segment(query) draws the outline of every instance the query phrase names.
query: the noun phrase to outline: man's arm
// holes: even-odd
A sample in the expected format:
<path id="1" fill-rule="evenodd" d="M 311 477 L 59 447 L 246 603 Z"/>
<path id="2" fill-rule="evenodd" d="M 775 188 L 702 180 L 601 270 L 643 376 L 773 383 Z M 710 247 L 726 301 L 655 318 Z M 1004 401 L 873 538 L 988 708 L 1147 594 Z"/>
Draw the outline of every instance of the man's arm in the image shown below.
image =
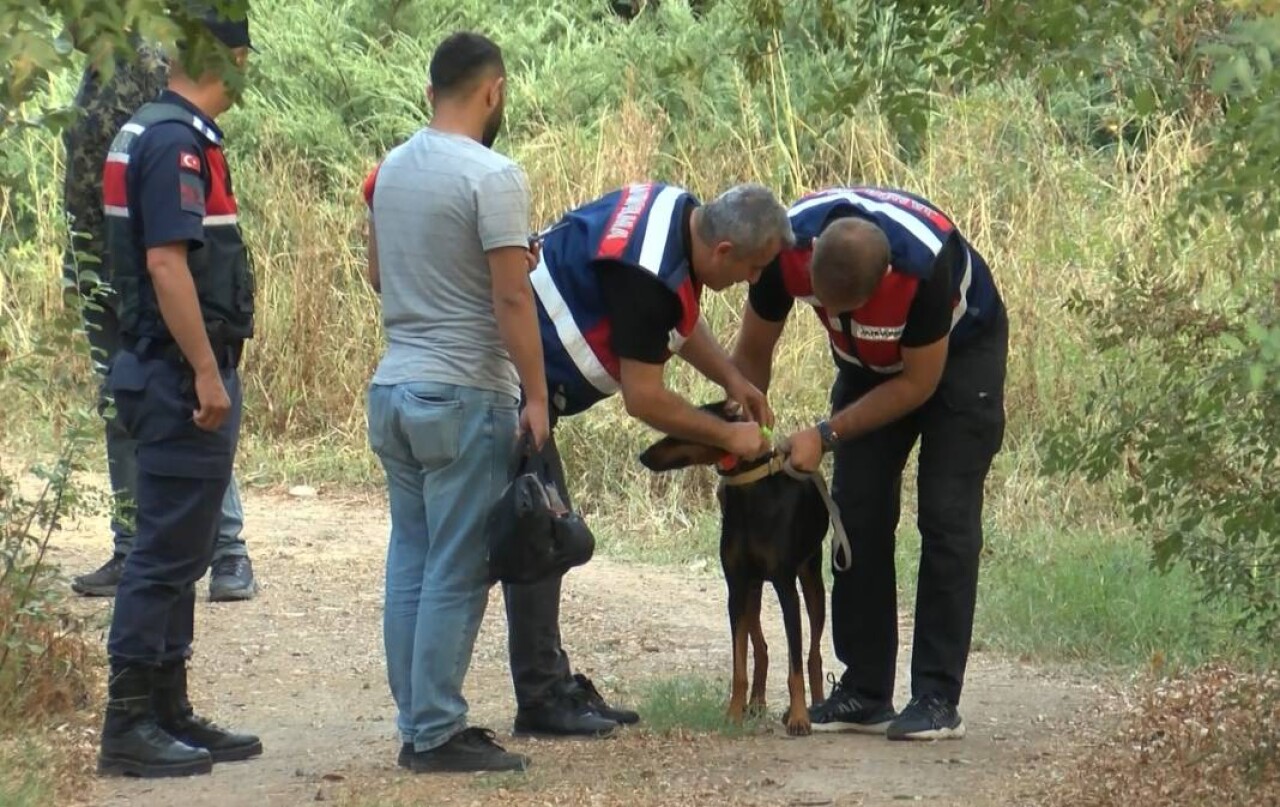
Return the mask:
<path id="1" fill-rule="evenodd" d="M 209 431 L 220 427 L 231 407 L 210 343 L 188 261 L 188 252 L 203 245 L 206 189 L 202 168 L 204 158 L 194 134 L 170 127 L 164 130 L 149 130 L 131 159 L 137 159 L 137 175 L 131 189 L 136 192 L 142 242 L 146 252 L 146 263 L 163 321 L 195 374 L 195 387 L 199 408 L 194 414 L 195 425 Z"/>
<path id="2" fill-rule="evenodd" d="M 546 403 L 548 396 L 541 339 L 537 318 L 535 297 L 528 276 L 527 250 L 519 247 L 505 247 L 487 252 L 492 279 L 492 297 L 499 330 L 517 371 L 527 400 Z"/>
<path id="3" fill-rule="evenodd" d="M 381 162 L 379 162 L 366 177 L 362 184 L 362 196 L 368 209 L 366 220 L 367 232 L 367 279 L 375 292 L 381 294 L 379 268 L 377 256 L 376 235 L 373 218 L 373 200 Z"/>
<path id="4" fill-rule="evenodd" d="M 724 389 L 729 398 L 742 405 L 754 420 L 767 427 L 773 426 L 773 414 L 763 393 L 745 377 L 711 333 L 704 319 L 699 318 L 694 330 L 678 353 L 704 376 Z"/>
<path id="5" fill-rule="evenodd" d="M 774 352 L 785 325 L 785 318 L 775 322 L 767 320 L 760 316 L 748 301 L 744 311 L 742 325 L 734 350 L 732 360 L 749 382 L 767 393 L 771 380 L 772 361 Z"/>
<path id="6" fill-rule="evenodd" d="M 547 383 L 535 298 L 529 278 L 530 253 L 528 247 L 529 191 L 523 172 L 513 166 L 484 177 L 478 189 L 478 219 L 480 240 L 490 269 L 492 301 L 499 332 L 518 374 L 525 400 L 519 427 L 532 437 L 535 448 L 541 449 L 550 434 Z"/>
<path id="7" fill-rule="evenodd" d="M 758 424 L 753 422 L 729 423 L 693 406 L 683 398 L 665 387 L 662 365 L 622 358 L 620 362 L 621 390 L 627 412 L 656 430 L 671 436 L 721 448 L 738 456 L 753 458 L 769 451 L 771 447 L 770 441 L 764 437 Z"/>
<path id="8" fill-rule="evenodd" d="M 380 285 L 380 279 L 377 249 L 376 232 L 371 219 L 368 223 L 367 256 L 368 263 L 367 268 L 367 279 L 374 291 L 380 294 L 381 290 Z"/>
<path id="9" fill-rule="evenodd" d="M 948 337 L 943 337 L 932 344 L 917 348 L 902 348 L 903 369 L 898 375 L 880 384 L 834 415 L 829 422 L 841 440 L 858 437 L 896 420 L 913 411 L 930 398 L 936 389 L 944 369 L 948 352 Z"/>
<path id="10" fill-rule="evenodd" d="M 794 301 L 784 283 L 780 262 L 776 259 L 764 271 L 756 282 L 750 286 L 741 329 L 733 353 L 733 361 L 749 382 L 766 393 L 770 384 L 773 354 Z"/>
<path id="11" fill-rule="evenodd" d="M 230 401 L 222 384 L 216 360 L 209 341 L 194 282 L 188 266 L 186 241 L 147 248 L 147 265 L 162 317 L 166 326 L 194 371 L 199 408 L 194 417 L 196 425 L 203 429 L 214 430 L 220 426 L 230 408 Z"/>

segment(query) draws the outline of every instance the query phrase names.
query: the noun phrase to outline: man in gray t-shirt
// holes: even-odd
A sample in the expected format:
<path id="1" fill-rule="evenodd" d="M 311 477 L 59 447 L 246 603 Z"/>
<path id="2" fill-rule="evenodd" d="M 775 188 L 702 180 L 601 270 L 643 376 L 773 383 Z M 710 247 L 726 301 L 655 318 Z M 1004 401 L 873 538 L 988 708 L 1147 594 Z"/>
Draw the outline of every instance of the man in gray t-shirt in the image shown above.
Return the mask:
<path id="1" fill-rule="evenodd" d="M 369 387 L 369 440 L 388 477 L 391 525 L 386 574 L 384 633 L 389 682 L 396 705 L 402 743 L 399 764 L 416 772 L 524 770 L 529 760 L 498 747 L 488 730 L 467 726 L 462 686 L 488 597 L 486 515 L 505 487 L 518 433 L 527 433 L 539 449 L 549 433 L 547 393 L 535 302 L 527 275 L 534 263 L 528 249 L 529 193 L 524 173 L 511 161 L 489 149 L 501 127 L 506 75 L 499 47 L 481 35 L 458 32 L 441 43 L 431 61 L 428 97 L 433 109 L 431 124 L 391 151 L 365 182 L 365 197 L 370 209 L 369 279 L 381 295 L 388 347 Z"/>

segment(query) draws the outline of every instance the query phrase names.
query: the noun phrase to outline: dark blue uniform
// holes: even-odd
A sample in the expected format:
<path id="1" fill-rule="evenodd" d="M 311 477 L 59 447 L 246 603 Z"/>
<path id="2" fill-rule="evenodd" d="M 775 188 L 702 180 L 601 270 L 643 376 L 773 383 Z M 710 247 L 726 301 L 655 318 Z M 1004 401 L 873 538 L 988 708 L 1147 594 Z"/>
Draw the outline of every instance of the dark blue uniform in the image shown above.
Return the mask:
<path id="1" fill-rule="evenodd" d="M 193 633 L 195 584 L 210 565 L 224 493 L 230 481 L 240 424 L 241 390 L 236 368 L 244 339 L 252 333 L 252 279 L 236 219 L 236 208 L 217 126 L 181 96 L 166 91 L 155 105 L 144 106 L 116 138 L 105 167 L 103 189 L 111 276 L 121 296 L 121 329 L 125 347 L 112 362 L 107 381 L 122 424 L 138 441 L 137 539 L 119 584 L 108 649 L 114 664 L 159 665 L 189 657 Z M 217 431 L 204 431 L 193 422 L 198 405 L 193 372 L 165 325 L 146 266 L 147 249 L 184 242 L 205 323 L 232 409 Z"/>

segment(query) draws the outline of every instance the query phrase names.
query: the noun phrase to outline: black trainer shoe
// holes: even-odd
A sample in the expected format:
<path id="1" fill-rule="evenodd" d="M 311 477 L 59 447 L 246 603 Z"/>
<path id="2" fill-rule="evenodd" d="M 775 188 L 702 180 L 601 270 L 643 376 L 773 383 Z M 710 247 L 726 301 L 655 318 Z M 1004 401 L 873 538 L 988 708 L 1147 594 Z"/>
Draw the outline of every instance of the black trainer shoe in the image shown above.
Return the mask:
<path id="1" fill-rule="evenodd" d="M 514 724 L 514 735 L 519 736 L 536 736 L 555 737 L 560 736 L 607 737 L 620 725 L 616 721 L 602 716 L 590 705 L 588 692 L 571 680 L 558 686 L 558 691 L 547 701 L 535 707 L 518 709 Z"/>
<path id="2" fill-rule="evenodd" d="M 955 706 L 936 695 L 930 694 L 913 698 L 899 716 L 892 721 L 887 730 L 887 737 L 891 740 L 925 740 L 958 739 L 965 737 L 966 729 L 964 723 Z"/>
<path id="3" fill-rule="evenodd" d="M 411 744 L 403 744 L 398 759 L 399 765 L 416 773 L 504 772 L 528 770 L 530 759 L 522 755 L 508 752 L 494 741 L 494 732 L 478 727 L 468 727 L 438 747 L 424 752 L 415 752 Z"/>
<path id="4" fill-rule="evenodd" d="M 107 597 L 114 597 L 124 568 L 125 556 L 116 554 L 98 569 L 91 573 L 73 578 L 71 585 L 73 591 L 84 596 Z"/>
<path id="5" fill-rule="evenodd" d="M 621 725 L 629 725 L 638 723 L 640 718 L 638 713 L 634 711 L 611 706 L 606 702 L 591 680 L 583 674 L 579 673 L 574 675 L 574 679 L 579 687 L 587 694 L 587 705 L 603 718 L 613 721 Z"/>
<path id="6" fill-rule="evenodd" d="M 239 601 L 252 599 L 256 595 L 257 587 L 250 558 L 246 556 L 228 556 L 218 559 L 213 563 L 210 571 L 209 598 L 211 602 Z"/>
<path id="7" fill-rule="evenodd" d="M 808 709 L 813 732 L 849 732 L 869 734 L 883 734 L 895 716 L 891 703 L 874 703 L 858 696 L 831 675 L 827 679 L 832 685 L 831 693 L 825 701 Z"/>

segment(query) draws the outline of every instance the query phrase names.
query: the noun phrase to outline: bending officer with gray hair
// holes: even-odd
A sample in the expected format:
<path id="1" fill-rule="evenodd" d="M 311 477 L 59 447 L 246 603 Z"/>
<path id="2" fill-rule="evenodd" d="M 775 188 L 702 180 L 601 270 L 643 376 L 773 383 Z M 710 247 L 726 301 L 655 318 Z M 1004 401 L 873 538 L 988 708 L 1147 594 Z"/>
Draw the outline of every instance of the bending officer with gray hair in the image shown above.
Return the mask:
<path id="1" fill-rule="evenodd" d="M 619 392 L 629 414 L 662 433 L 717 446 L 737 456 L 753 458 L 772 450 L 759 425 L 771 426 L 773 418 L 764 394 L 739 371 L 699 316 L 702 289 L 721 291 L 743 281 L 754 282 L 781 251 L 795 243 L 786 210 L 769 189 L 755 184 L 737 185 L 705 205 L 683 188 L 654 182 L 628 185 L 567 213 L 543 234 L 539 262 L 530 276 L 536 296 L 549 396 L 552 433 L 542 452 L 568 505 L 563 466 L 555 444 L 554 428 L 557 418 L 576 414 Z M 531 584 L 504 586 L 512 673 L 518 707 L 515 723 L 516 734 L 606 736 L 620 724 L 638 722 L 637 713 L 609 706 L 586 676 L 573 674 L 559 634 L 560 577 Z M 728 423 L 695 407 L 664 384 L 664 367 L 673 354 L 679 355 L 741 405 L 755 422 Z"/>

